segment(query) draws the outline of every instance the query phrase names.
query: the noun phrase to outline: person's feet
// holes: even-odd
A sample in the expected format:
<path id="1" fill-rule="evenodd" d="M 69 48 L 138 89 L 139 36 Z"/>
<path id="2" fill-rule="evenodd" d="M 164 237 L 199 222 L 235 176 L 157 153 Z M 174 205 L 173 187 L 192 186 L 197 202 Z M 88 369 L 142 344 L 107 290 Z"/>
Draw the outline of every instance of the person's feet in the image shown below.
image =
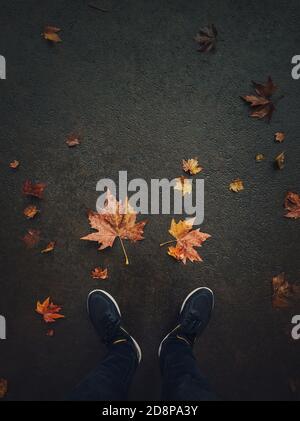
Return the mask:
<path id="1" fill-rule="evenodd" d="M 88 313 L 93 324 L 103 343 L 107 345 L 126 343 L 131 343 L 136 353 L 138 362 L 140 363 L 142 355 L 141 354 L 141 350 L 134 338 L 130 336 L 126 330 L 121 325 L 121 313 L 117 303 L 111 295 L 104 291 L 100 290 L 94 290 L 88 295 L 87 306 Z"/>
<path id="2" fill-rule="evenodd" d="M 175 339 L 184 341 L 192 346 L 193 346 L 196 340 L 203 332 L 209 323 L 214 305 L 214 296 L 212 290 L 202 287 L 204 288 L 199 288 L 191 292 L 186 298 L 183 303 L 179 314 L 177 326 L 164 338 L 159 347 L 159 357 L 163 349 L 168 342 Z"/>

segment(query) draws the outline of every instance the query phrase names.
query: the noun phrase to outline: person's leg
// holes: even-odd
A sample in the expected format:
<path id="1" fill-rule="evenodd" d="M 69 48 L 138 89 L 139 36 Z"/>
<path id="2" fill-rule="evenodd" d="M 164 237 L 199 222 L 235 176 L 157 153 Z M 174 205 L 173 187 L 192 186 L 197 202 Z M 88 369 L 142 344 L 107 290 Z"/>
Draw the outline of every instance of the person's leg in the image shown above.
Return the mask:
<path id="1" fill-rule="evenodd" d="M 88 375 L 75 389 L 72 393 L 69 399 L 75 401 L 103 401 L 126 400 L 129 388 L 136 369 L 141 360 L 141 352 L 137 343 L 125 330 L 121 325 L 121 314 L 118 306 L 114 299 L 106 291 L 96 290 L 89 294 L 88 301 L 88 312 L 91 320 L 103 343 L 108 346 L 108 354 L 95 370 Z"/>
<path id="2" fill-rule="evenodd" d="M 206 288 L 199 288 L 188 295 L 181 308 L 177 326 L 165 337 L 160 346 L 159 351 L 160 363 L 163 380 L 162 400 L 169 401 L 198 401 L 215 400 L 216 396 L 205 377 L 201 374 L 194 356 L 192 348 L 196 340 L 205 329 L 210 319 L 214 303 L 214 299 L 212 291 Z"/>

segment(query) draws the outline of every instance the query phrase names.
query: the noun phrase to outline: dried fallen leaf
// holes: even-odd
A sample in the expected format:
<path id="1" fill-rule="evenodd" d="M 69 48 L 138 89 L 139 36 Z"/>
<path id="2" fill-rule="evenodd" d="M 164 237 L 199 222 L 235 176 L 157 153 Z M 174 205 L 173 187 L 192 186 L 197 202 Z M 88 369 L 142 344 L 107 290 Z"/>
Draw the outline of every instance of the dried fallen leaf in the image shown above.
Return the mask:
<path id="1" fill-rule="evenodd" d="M 199 163 L 197 158 L 192 159 L 184 160 L 182 162 L 182 166 L 184 171 L 191 174 L 191 175 L 195 175 L 202 171 L 203 169 L 203 168 L 199 166 Z"/>
<path id="2" fill-rule="evenodd" d="M 250 117 L 261 119 L 265 118 L 270 121 L 275 110 L 275 106 L 271 98 L 278 88 L 273 82 L 271 77 L 269 77 L 266 84 L 259 84 L 261 83 L 252 82 L 256 93 L 256 95 L 250 95 L 242 96 L 242 99 L 247 102 L 252 109 L 251 114 L 250 112 Z"/>
<path id="3" fill-rule="evenodd" d="M 104 280 L 108 278 L 108 269 L 103 269 L 99 267 L 96 267 L 91 273 L 91 277 L 94 279 L 100 279 Z"/>
<path id="4" fill-rule="evenodd" d="M 42 254 L 45 254 L 51 252 L 55 249 L 56 242 L 54 241 L 50 242 L 46 247 L 46 248 L 41 251 Z"/>
<path id="5" fill-rule="evenodd" d="M 261 154 L 257 154 L 255 160 L 256 158 L 256 162 L 261 162 L 265 160 L 265 158 L 266 160 L 265 155 Z"/>
<path id="6" fill-rule="evenodd" d="M 33 248 L 39 243 L 40 239 L 40 231 L 38 230 L 33 229 L 29 229 L 25 235 L 22 239 L 25 244 L 27 247 L 28 248 Z"/>
<path id="7" fill-rule="evenodd" d="M 50 26 L 46 26 L 42 34 L 45 40 L 55 43 L 56 43 L 63 42 L 58 34 L 61 30 L 61 29 L 56 27 Z"/>
<path id="8" fill-rule="evenodd" d="M 270 97 L 277 91 L 278 87 L 278 86 L 274 84 L 272 78 L 269 76 L 267 81 L 266 84 L 263 84 L 252 81 L 254 87 L 257 94 L 258 95 L 261 97 L 269 98 Z"/>
<path id="9" fill-rule="evenodd" d="M 284 132 L 278 132 L 276 133 L 275 134 L 275 141 L 280 143 L 284 142 L 284 139 L 285 141 L 286 136 Z"/>
<path id="10" fill-rule="evenodd" d="M 201 232 L 200 233 L 200 229 L 192 230 L 194 219 L 176 222 L 173 218 L 169 231 L 169 232 L 176 240 L 169 241 L 160 245 L 161 246 L 172 243 L 177 241 L 176 246 L 170 246 L 168 249 L 168 254 L 173 257 L 177 260 L 181 261 L 186 265 L 187 260 L 194 261 L 203 261 L 201 257 L 198 253 L 193 247 L 201 247 L 206 240 L 211 237 L 211 235 Z"/>
<path id="11" fill-rule="evenodd" d="M 176 184 L 174 188 L 176 190 L 181 191 L 183 196 L 192 192 L 192 181 L 183 176 L 180 177 L 175 179 L 176 180 Z"/>
<path id="12" fill-rule="evenodd" d="M 74 133 L 69 135 L 66 141 L 66 143 L 70 148 L 74 147 L 78 145 L 80 145 L 81 141 L 80 140 L 80 136 L 77 134 Z"/>
<path id="13" fill-rule="evenodd" d="M 217 37 L 218 33 L 216 27 L 212 24 L 205 27 L 201 28 L 197 34 L 194 38 L 194 40 L 198 45 L 198 51 L 201 52 L 208 52 L 212 51 L 216 49 L 217 41 Z"/>
<path id="14" fill-rule="evenodd" d="M 43 316 L 44 321 L 47 323 L 51 323 L 55 322 L 58 318 L 59 319 L 66 317 L 58 312 L 60 312 L 62 308 L 61 307 L 54 304 L 50 301 L 50 297 L 48 297 L 43 303 L 37 302 L 36 312 Z"/>
<path id="15" fill-rule="evenodd" d="M 20 162 L 17 160 L 13 160 L 15 161 L 10 162 L 9 167 L 12 169 L 16 169 L 20 166 Z"/>
<path id="16" fill-rule="evenodd" d="M 285 167 L 285 154 L 283 151 L 282 153 L 278 155 L 275 159 L 275 163 L 276 167 L 280 170 L 283 170 Z"/>
<path id="17" fill-rule="evenodd" d="M 280 275 L 273 277 L 272 283 L 273 289 L 273 296 L 272 303 L 274 308 L 288 308 L 295 300 L 300 299 L 300 286 L 294 284 L 290 284 L 285 278 L 285 274 L 281 273 Z"/>
<path id="18" fill-rule="evenodd" d="M 0 378 L 0 399 L 2 399 L 6 396 L 8 389 L 8 383 L 6 379 Z"/>
<path id="19" fill-rule="evenodd" d="M 244 184 L 242 180 L 241 179 L 237 179 L 230 183 L 229 190 L 236 193 L 244 190 Z"/>
<path id="20" fill-rule="evenodd" d="M 139 241 L 143 239 L 143 233 L 145 225 L 148 221 L 143 221 L 136 223 L 136 212 L 129 206 L 127 198 L 124 203 L 118 202 L 108 189 L 106 196 L 106 202 L 104 207 L 99 213 L 90 211 L 88 216 L 91 227 L 98 231 L 81 238 L 83 240 L 94 241 L 100 244 L 99 250 L 102 250 L 108 247 L 112 247 L 116 238 L 119 237 L 122 248 L 126 260 L 125 262 L 127 266 L 129 263 L 128 257 L 125 250 L 123 240 Z"/>
<path id="21" fill-rule="evenodd" d="M 44 191 L 46 187 L 46 184 L 44 183 L 32 183 L 30 180 L 26 180 L 23 185 L 23 194 L 27 196 L 32 196 L 37 198 L 42 199 Z"/>
<path id="22" fill-rule="evenodd" d="M 30 205 L 26 207 L 23 212 L 26 218 L 31 219 L 32 219 L 36 216 L 39 211 L 37 207 L 34 205 Z"/>
<path id="23" fill-rule="evenodd" d="M 296 219 L 300 218 L 300 197 L 297 193 L 289 192 L 288 192 L 286 196 L 284 205 L 285 209 L 289 212 L 284 216 L 292 219 Z"/>

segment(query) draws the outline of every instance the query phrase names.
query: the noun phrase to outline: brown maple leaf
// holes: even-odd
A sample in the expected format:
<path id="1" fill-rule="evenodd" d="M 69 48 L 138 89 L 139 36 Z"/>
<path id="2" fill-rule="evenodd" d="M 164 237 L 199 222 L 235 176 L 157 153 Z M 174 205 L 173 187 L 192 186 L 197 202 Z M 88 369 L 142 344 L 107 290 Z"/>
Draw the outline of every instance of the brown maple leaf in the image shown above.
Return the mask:
<path id="1" fill-rule="evenodd" d="M 108 247 L 112 247 L 116 238 L 118 237 L 120 241 L 126 260 L 125 262 L 127 266 L 129 263 L 128 257 L 125 250 L 123 240 L 139 241 L 143 239 L 143 233 L 145 225 L 148 221 L 143 221 L 136 223 L 136 219 L 137 213 L 132 209 L 128 203 L 128 199 L 126 199 L 124 203 L 118 202 L 108 189 L 106 196 L 106 202 L 103 209 L 98 212 L 89 211 L 88 217 L 91 227 L 97 231 L 93 233 L 81 238 L 83 240 L 94 241 L 100 244 L 99 250 L 102 250 Z"/>
<path id="2" fill-rule="evenodd" d="M 108 278 L 108 269 L 103 269 L 99 267 L 96 267 L 91 273 L 91 277 L 94 279 L 100 279 L 104 280 Z"/>
<path id="3" fill-rule="evenodd" d="M 74 147 L 81 144 L 80 136 L 78 134 L 72 133 L 67 138 L 66 143 L 70 148 Z"/>
<path id="4" fill-rule="evenodd" d="M 44 38 L 44 39 L 53 43 L 56 43 L 63 42 L 58 34 L 61 30 L 60 28 L 51 26 L 46 26 L 43 31 L 42 35 Z"/>
<path id="5" fill-rule="evenodd" d="M 44 183 L 33 183 L 29 180 L 26 180 L 23 185 L 23 194 L 27 196 L 32 196 L 41 199 L 43 198 L 43 194 L 46 187 L 46 184 Z"/>
<path id="6" fill-rule="evenodd" d="M 300 218 L 300 197 L 297 193 L 289 192 L 288 192 L 286 196 L 284 205 L 285 209 L 289 212 L 284 216 L 292 219 L 296 219 Z"/>
<path id="7" fill-rule="evenodd" d="M 20 162 L 17 160 L 13 160 L 15 161 L 10 162 L 9 167 L 12 169 L 16 169 L 20 166 Z"/>
<path id="8" fill-rule="evenodd" d="M 182 261 L 185 265 L 188 259 L 192 262 L 197 261 L 203 261 L 201 257 L 198 253 L 193 247 L 201 247 L 206 240 L 212 236 L 202 232 L 198 229 L 192 230 L 194 219 L 187 220 L 176 223 L 174 219 L 173 219 L 170 227 L 169 232 L 176 240 L 169 241 L 161 244 L 160 246 L 176 242 L 176 246 L 170 246 L 168 249 L 168 254 L 173 257 L 177 260 Z"/>
<path id="9" fill-rule="evenodd" d="M 42 254 L 46 254 L 51 252 L 55 249 L 56 243 L 55 241 L 51 241 L 46 247 L 46 248 L 41 251 Z"/>
<path id="10" fill-rule="evenodd" d="M 213 24 L 211 24 L 202 28 L 201 28 L 194 38 L 194 40 L 198 45 L 198 51 L 201 52 L 210 52 L 216 49 L 218 32 L 216 28 Z"/>
<path id="11" fill-rule="evenodd" d="M 8 389 L 8 383 L 6 379 L 2 378 L 0 378 L 0 399 L 2 399 L 6 396 Z"/>
<path id="12" fill-rule="evenodd" d="M 37 214 L 39 212 L 38 208 L 34 205 L 30 205 L 26 207 L 23 212 L 24 216 L 29 219 L 33 219 Z"/>
<path id="13" fill-rule="evenodd" d="M 278 170 L 283 170 L 285 167 L 286 160 L 285 159 L 285 152 L 280 153 L 275 159 L 275 162 L 276 168 L 280 169 Z"/>
<path id="14" fill-rule="evenodd" d="M 28 248 L 33 248 L 39 243 L 40 239 L 40 231 L 38 230 L 33 229 L 29 229 L 25 235 L 22 239 L 25 244 L 27 247 Z"/>
<path id="15" fill-rule="evenodd" d="M 36 308 L 36 312 L 43 316 L 44 321 L 47 323 L 52 323 L 56 321 L 58 319 L 64 318 L 65 316 L 61 314 L 59 314 L 62 308 L 61 307 L 54 304 L 51 301 L 50 297 L 49 297 L 42 303 L 38 301 L 37 304 Z"/>
<path id="16" fill-rule="evenodd" d="M 274 308 L 286 308 L 290 306 L 294 300 L 300 299 L 300 286 L 294 284 L 290 284 L 285 278 L 285 274 L 281 273 L 280 275 L 273 277 L 272 283 L 273 289 L 273 294 L 272 303 Z"/>
<path id="17" fill-rule="evenodd" d="M 256 94 L 257 95 L 250 95 L 242 96 L 242 99 L 249 104 L 252 110 L 250 114 L 250 117 L 261 119 L 266 118 L 270 122 L 274 111 L 276 110 L 275 105 L 271 98 L 278 88 L 273 82 L 272 78 L 269 77 L 266 84 L 262 84 L 252 81 Z"/>

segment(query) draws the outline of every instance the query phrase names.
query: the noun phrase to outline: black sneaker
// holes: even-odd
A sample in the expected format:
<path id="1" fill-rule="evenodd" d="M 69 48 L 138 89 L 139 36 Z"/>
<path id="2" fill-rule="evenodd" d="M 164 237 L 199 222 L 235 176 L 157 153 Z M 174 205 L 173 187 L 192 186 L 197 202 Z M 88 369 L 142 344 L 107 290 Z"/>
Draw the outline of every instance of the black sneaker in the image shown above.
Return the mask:
<path id="1" fill-rule="evenodd" d="M 118 304 L 110 294 L 102 290 L 94 290 L 88 295 L 87 304 L 87 308 L 89 316 L 93 324 L 103 343 L 109 346 L 110 345 L 124 342 L 128 342 L 132 344 L 136 353 L 138 362 L 140 363 L 142 357 L 141 350 L 134 338 L 130 336 L 126 330 L 121 325 L 121 313 Z"/>
<path id="2" fill-rule="evenodd" d="M 214 305 L 214 296 L 212 291 L 208 288 L 202 287 L 203 288 L 198 288 L 190 293 L 183 302 L 178 319 L 178 324 L 162 341 L 159 348 L 159 357 L 163 347 L 169 339 L 177 339 L 182 340 L 193 346 L 196 340 L 203 332 L 209 323 Z"/>

